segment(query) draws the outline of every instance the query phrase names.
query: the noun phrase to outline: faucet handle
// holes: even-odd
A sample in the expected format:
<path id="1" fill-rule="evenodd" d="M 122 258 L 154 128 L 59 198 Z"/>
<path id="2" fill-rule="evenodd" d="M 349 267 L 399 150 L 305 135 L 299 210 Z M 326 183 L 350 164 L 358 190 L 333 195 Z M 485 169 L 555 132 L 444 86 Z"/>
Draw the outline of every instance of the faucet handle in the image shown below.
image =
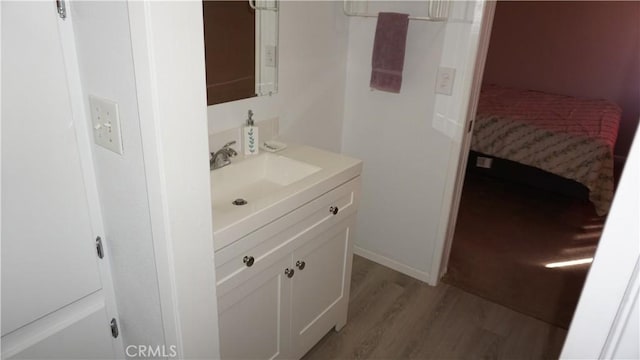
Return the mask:
<path id="1" fill-rule="evenodd" d="M 229 146 L 236 144 L 234 143 L 236 143 L 235 139 L 234 141 L 231 141 L 224 145 L 222 149 L 227 156 L 232 157 L 237 156 L 238 154 L 234 149 Z"/>

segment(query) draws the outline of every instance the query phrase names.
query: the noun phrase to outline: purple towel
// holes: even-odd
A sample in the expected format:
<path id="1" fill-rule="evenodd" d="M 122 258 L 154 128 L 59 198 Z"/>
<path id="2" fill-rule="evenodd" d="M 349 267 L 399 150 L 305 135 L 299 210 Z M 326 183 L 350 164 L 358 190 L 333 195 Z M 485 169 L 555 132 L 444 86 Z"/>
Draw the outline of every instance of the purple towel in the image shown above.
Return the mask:
<path id="1" fill-rule="evenodd" d="M 409 23 L 408 14 L 392 13 L 383 13 L 378 14 L 377 26 L 375 36 L 372 58 L 372 70 L 370 84 L 371 88 L 399 94 L 402 82 L 402 74 L 404 62 L 407 32 Z"/>

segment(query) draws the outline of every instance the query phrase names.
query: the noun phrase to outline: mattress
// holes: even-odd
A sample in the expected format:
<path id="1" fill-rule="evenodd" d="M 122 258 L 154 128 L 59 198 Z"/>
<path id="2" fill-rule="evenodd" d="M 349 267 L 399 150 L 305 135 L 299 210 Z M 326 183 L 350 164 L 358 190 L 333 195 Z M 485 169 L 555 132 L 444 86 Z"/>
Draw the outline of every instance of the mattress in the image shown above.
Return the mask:
<path id="1" fill-rule="evenodd" d="M 493 85 L 485 85 L 481 91 L 471 144 L 471 149 L 478 152 L 506 159 L 537 168 L 581 183 L 589 189 L 589 199 L 594 205 L 598 216 L 607 214 L 613 198 L 614 187 L 613 168 L 613 153 L 619 126 L 621 110 L 617 105 L 606 100 L 584 99 L 535 91 L 506 88 Z"/>

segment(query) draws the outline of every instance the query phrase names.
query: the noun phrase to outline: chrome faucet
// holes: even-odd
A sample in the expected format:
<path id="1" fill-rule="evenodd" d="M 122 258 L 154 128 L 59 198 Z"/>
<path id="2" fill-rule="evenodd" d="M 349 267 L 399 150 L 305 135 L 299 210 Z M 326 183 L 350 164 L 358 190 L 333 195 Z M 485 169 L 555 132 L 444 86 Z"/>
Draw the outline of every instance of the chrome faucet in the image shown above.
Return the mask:
<path id="1" fill-rule="evenodd" d="M 214 170 L 225 166 L 230 164 L 231 162 L 230 158 L 236 156 L 237 152 L 229 146 L 236 144 L 236 141 L 231 141 L 226 144 L 219 150 L 210 154 L 210 170 Z"/>

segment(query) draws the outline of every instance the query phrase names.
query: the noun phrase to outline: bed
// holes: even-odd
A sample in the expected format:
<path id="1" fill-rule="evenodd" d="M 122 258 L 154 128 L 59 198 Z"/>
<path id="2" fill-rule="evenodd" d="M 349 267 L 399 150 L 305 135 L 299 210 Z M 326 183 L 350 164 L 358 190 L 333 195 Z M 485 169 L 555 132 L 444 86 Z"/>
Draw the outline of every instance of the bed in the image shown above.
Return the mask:
<path id="1" fill-rule="evenodd" d="M 588 189 L 588 198 L 594 204 L 597 215 L 607 215 L 613 197 L 614 188 L 613 167 L 613 152 L 618 132 L 621 110 L 617 105 L 606 100 L 585 99 L 536 91 L 507 88 L 494 85 L 484 85 L 481 91 L 471 144 L 471 150 L 479 153 L 529 166 L 579 183 Z"/>

